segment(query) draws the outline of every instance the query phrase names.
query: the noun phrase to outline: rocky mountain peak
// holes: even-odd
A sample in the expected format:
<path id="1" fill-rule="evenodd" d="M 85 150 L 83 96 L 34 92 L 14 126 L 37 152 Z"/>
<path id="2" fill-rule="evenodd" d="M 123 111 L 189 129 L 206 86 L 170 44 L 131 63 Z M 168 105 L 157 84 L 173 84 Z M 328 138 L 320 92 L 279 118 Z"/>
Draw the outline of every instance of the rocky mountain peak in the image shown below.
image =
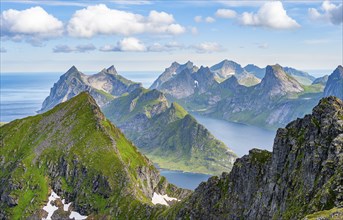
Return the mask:
<path id="1" fill-rule="evenodd" d="M 339 65 L 328 78 L 324 91 L 324 96 L 328 96 L 332 95 L 337 97 L 341 99 L 342 101 L 343 97 L 343 67 L 340 65 Z"/>
<path id="2" fill-rule="evenodd" d="M 68 77 L 73 76 L 77 76 L 81 75 L 81 72 L 73 65 L 63 76 L 67 78 Z"/>
<path id="3" fill-rule="evenodd" d="M 271 96 L 281 95 L 285 95 L 288 93 L 298 93 L 304 91 L 302 87 L 299 82 L 298 82 L 292 77 L 286 74 L 283 69 L 279 64 L 275 64 L 277 65 L 268 65 L 266 68 L 266 72 L 265 77 L 264 77 L 259 85 L 256 85 L 262 89 L 263 93 L 267 93 Z"/>
<path id="4" fill-rule="evenodd" d="M 111 65 L 108 69 L 107 67 L 107 72 L 110 74 L 117 75 L 118 74 L 114 66 L 115 65 Z"/>

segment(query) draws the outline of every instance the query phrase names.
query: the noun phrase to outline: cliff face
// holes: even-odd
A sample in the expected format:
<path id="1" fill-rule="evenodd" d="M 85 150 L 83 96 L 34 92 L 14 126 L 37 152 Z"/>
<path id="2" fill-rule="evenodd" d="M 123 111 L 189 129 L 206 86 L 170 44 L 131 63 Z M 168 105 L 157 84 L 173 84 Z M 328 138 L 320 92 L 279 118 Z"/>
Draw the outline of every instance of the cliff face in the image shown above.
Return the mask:
<path id="1" fill-rule="evenodd" d="M 343 68 L 340 64 L 328 78 L 324 91 L 324 96 L 328 96 L 332 95 L 337 97 L 343 100 Z"/>
<path id="2" fill-rule="evenodd" d="M 170 210 L 170 216 L 176 216 L 180 219 L 187 218 L 198 219 L 300 219 L 306 215 L 319 211 L 343 206 L 343 102 L 335 97 L 329 97 L 321 100 L 319 104 L 313 110 L 312 115 L 307 115 L 302 119 L 298 119 L 290 123 L 284 128 L 279 129 L 276 136 L 272 153 L 254 149 L 241 159 L 237 159 L 230 174 L 223 173 L 221 177 L 213 177 L 206 182 L 201 184 L 190 197 L 183 201 L 182 205 L 177 206 Z"/>
<path id="3" fill-rule="evenodd" d="M 96 219 L 111 216 L 115 218 L 129 218 L 143 216 L 150 219 L 162 206 L 154 210 L 152 200 L 154 193 L 164 194 L 181 199 L 188 195 L 189 191 L 180 189 L 167 183 L 165 179 L 159 176 L 159 172 L 147 158 L 139 152 L 133 144 L 125 138 L 123 134 L 105 118 L 93 98 L 88 93 L 83 93 L 57 106 L 51 110 L 43 114 L 14 121 L 5 125 L 0 128 L 0 163 L 1 167 L 0 178 L 0 218 L 10 219 L 27 218 L 43 218 L 43 213 L 41 209 L 46 200 L 51 189 L 68 202 L 72 202 L 73 210 Z"/>

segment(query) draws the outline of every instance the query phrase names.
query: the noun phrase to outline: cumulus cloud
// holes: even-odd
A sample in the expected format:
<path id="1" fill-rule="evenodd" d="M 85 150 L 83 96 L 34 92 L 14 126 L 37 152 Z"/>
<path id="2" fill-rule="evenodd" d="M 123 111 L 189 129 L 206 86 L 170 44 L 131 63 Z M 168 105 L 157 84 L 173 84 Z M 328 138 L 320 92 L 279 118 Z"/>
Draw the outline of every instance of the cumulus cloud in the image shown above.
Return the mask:
<path id="1" fill-rule="evenodd" d="M 318 10 L 314 8 L 310 8 L 308 11 L 309 17 L 313 20 L 320 20 L 328 22 L 330 22 L 335 25 L 339 25 L 339 24 L 343 23 L 343 6 L 342 4 L 336 5 L 329 2 L 331 1 L 324 1 L 322 4 L 320 9 Z"/>
<path id="2" fill-rule="evenodd" d="M 194 19 L 194 21 L 198 23 L 202 22 L 211 23 L 215 22 L 215 19 L 214 18 L 209 16 L 205 18 L 204 18 L 201 16 L 195 16 Z"/>
<path id="3" fill-rule="evenodd" d="M 137 14 L 120 10 L 112 9 L 103 4 L 89 6 L 81 10 L 77 10 L 73 15 L 69 22 L 67 28 L 68 32 L 71 36 L 88 38 L 99 34 L 108 35 L 120 35 L 129 36 L 134 34 L 147 33 L 152 33 L 174 35 L 180 34 L 185 32 L 185 28 L 179 24 L 175 23 L 175 20 L 172 14 L 164 12 L 151 11 L 148 16 Z"/>
<path id="4" fill-rule="evenodd" d="M 178 50 L 184 49 L 185 47 L 184 45 L 179 43 L 180 42 L 173 41 L 165 44 L 155 43 L 148 47 L 148 51 L 155 52 L 169 51 Z"/>
<path id="5" fill-rule="evenodd" d="M 82 45 L 78 45 L 74 47 L 71 47 L 67 45 L 58 45 L 53 48 L 53 52 L 56 53 L 69 53 L 73 52 L 84 53 L 86 52 L 95 50 L 97 48 L 92 44 L 86 44 Z"/>
<path id="6" fill-rule="evenodd" d="M 198 29 L 195 27 L 190 27 L 190 30 L 193 35 L 199 34 L 198 33 Z"/>
<path id="7" fill-rule="evenodd" d="M 39 45 L 42 40 L 62 35 L 63 31 L 63 23 L 59 20 L 53 16 L 49 14 L 41 7 L 38 6 L 27 9 L 21 11 L 12 9 L 6 10 L 1 13 L 1 37 L 15 41 L 20 41 L 25 39 L 34 45 Z"/>
<path id="8" fill-rule="evenodd" d="M 133 37 L 127 37 L 129 38 L 125 38 L 117 42 L 117 45 L 113 46 L 114 45 L 106 45 L 100 48 L 100 51 L 107 52 L 113 51 L 124 52 L 142 52 L 147 50 L 146 46 L 138 39 Z"/>
<path id="9" fill-rule="evenodd" d="M 202 20 L 202 16 L 195 16 L 194 19 L 194 21 L 198 23 L 202 22 L 203 18 Z"/>
<path id="10" fill-rule="evenodd" d="M 257 13 L 253 13 L 245 12 L 241 15 L 240 20 L 240 21 L 242 25 L 253 26 L 257 26 L 270 28 L 275 29 L 286 29 L 297 28 L 301 26 L 295 21 L 295 20 L 288 16 L 286 11 L 283 7 L 282 3 L 279 1 L 271 1 L 263 4 L 260 8 Z"/>
<path id="11" fill-rule="evenodd" d="M 195 45 L 193 45 L 192 48 L 196 50 L 197 53 L 208 53 L 224 51 L 224 49 L 219 43 L 215 42 L 205 42 Z"/>
<path id="12" fill-rule="evenodd" d="M 234 10 L 226 9 L 218 9 L 215 14 L 216 17 L 229 19 L 234 18 L 238 15 L 237 14 Z"/>
<path id="13" fill-rule="evenodd" d="M 211 17 L 206 17 L 205 20 L 206 23 L 211 23 L 215 22 L 215 19 Z"/>

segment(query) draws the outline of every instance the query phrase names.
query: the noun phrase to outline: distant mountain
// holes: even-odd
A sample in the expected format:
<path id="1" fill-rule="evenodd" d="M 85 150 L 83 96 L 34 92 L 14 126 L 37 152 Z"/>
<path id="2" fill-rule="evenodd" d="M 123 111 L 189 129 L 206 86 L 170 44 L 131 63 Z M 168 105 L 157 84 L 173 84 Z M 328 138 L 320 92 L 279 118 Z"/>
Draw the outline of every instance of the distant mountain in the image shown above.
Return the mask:
<path id="1" fill-rule="evenodd" d="M 116 99 L 110 102 L 104 109 L 105 115 L 123 131 L 127 137 L 133 141 L 140 149 L 145 154 L 162 168 L 179 170 L 211 174 L 220 174 L 221 172 L 230 170 L 236 157 L 234 153 L 226 147 L 223 143 L 219 141 L 204 127 L 200 124 L 179 105 L 176 103 L 169 104 L 163 93 L 156 90 L 150 90 L 139 88 L 127 95 Z"/>
<path id="2" fill-rule="evenodd" d="M 230 61 L 226 59 L 222 61 L 221 62 L 210 67 L 210 70 L 215 73 L 216 77 L 220 80 L 218 81 L 222 81 L 234 75 L 238 75 L 243 73 L 244 71 L 244 70 L 241 66 L 241 65 L 233 61 Z"/>
<path id="3" fill-rule="evenodd" d="M 235 76 L 238 80 L 238 82 L 242 85 L 248 86 L 252 86 L 258 84 L 261 80 L 253 74 L 252 74 L 248 72 L 239 64 L 233 61 L 225 60 L 223 60 L 223 61 L 210 67 L 210 69 L 215 75 L 215 79 L 219 82 L 221 82 L 231 77 L 231 76 Z"/>
<path id="4" fill-rule="evenodd" d="M 0 162 L 1 166 L 0 179 L 0 219 L 41 219 L 46 217 L 46 212 L 41 209 L 48 199 L 49 191 L 55 192 L 73 207 L 66 209 L 59 203 L 47 204 L 61 207 L 52 214 L 52 219 L 67 219 L 73 210 L 93 219 L 111 218 L 116 219 L 150 219 L 157 213 L 165 209 L 161 206 L 154 206 L 154 197 L 159 197 L 159 203 L 169 204 L 174 203 L 179 199 L 185 198 L 190 192 L 176 187 L 167 183 L 165 178 L 160 176 L 158 171 L 148 159 L 143 155 L 125 137 L 101 112 L 95 101 L 89 94 L 83 92 L 70 100 L 58 105 L 46 113 L 13 121 L 0 127 Z M 167 196 L 174 197 L 167 200 L 162 199 Z"/>
<path id="5" fill-rule="evenodd" d="M 289 67 L 285 67 L 283 68 L 286 73 L 294 78 L 300 83 L 304 85 L 311 85 L 312 83 L 315 79 L 315 77 L 310 75 L 309 73 L 302 71 Z"/>
<path id="6" fill-rule="evenodd" d="M 241 158 L 237 159 L 231 172 L 210 178 L 207 182 L 201 183 L 195 191 L 180 204 L 169 209 L 166 218 L 175 219 L 259 219 L 302 219 L 306 216 L 316 219 L 340 219 L 343 215 L 342 202 L 343 194 L 342 189 L 343 167 L 343 137 L 343 102 L 335 97 L 329 97 L 321 100 L 319 104 L 314 108 L 311 115 L 307 115 L 302 119 L 298 119 L 290 123 L 284 128 L 280 128 L 277 132 L 272 153 L 264 150 L 254 149 Z M 325 216 L 333 218 L 318 218 L 321 216 Z M 314 213 L 317 215 L 308 215 Z"/>
<path id="7" fill-rule="evenodd" d="M 73 66 L 63 75 L 60 78 L 58 82 L 54 84 L 53 88 L 51 88 L 50 95 L 45 99 L 39 112 L 44 112 L 52 108 L 58 104 L 62 102 L 66 101 L 84 91 L 88 91 L 95 99 L 100 106 L 104 105 L 114 98 L 128 92 L 130 92 L 137 88 L 143 86 L 139 83 L 136 83 L 126 79 L 118 74 L 113 66 L 107 69 L 104 69 L 100 72 L 96 74 L 92 75 L 86 75 L 81 72 L 74 66 Z"/>
<path id="8" fill-rule="evenodd" d="M 176 62 L 173 62 L 170 67 L 165 69 L 165 70 L 151 86 L 150 89 L 158 89 L 162 87 L 163 83 L 164 83 L 168 81 L 183 71 L 187 69 L 191 73 L 196 72 L 198 69 L 192 62 L 188 61 L 188 62 L 184 64 L 180 64 Z"/>
<path id="9" fill-rule="evenodd" d="M 343 68 L 340 64 L 329 77 L 324 90 L 324 96 L 330 96 L 332 95 L 337 97 L 343 100 Z"/>
<path id="10" fill-rule="evenodd" d="M 243 68 L 245 69 L 245 70 L 250 73 L 255 75 L 257 78 L 261 79 L 265 76 L 265 72 L 266 68 L 261 68 L 253 64 L 249 64 Z"/>
<path id="11" fill-rule="evenodd" d="M 329 75 L 324 75 L 324 76 L 316 78 L 312 83 L 312 85 L 317 84 L 319 84 L 325 86 L 328 80 Z"/>
<path id="12" fill-rule="evenodd" d="M 266 73 L 260 84 L 259 84 L 253 89 L 259 91 L 259 94 L 264 95 L 266 95 L 272 97 L 277 96 L 281 96 L 285 95 L 289 93 L 299 93 L 304 91 L 303 87 L 302 87 L 298 81 L 288 75 L 285 71 L 281 66 L 277 64 L 278 65 L 268 66 L 266 68 Z"/>
<path id="13" fill-rule="evenodd" d="M 232 77 L 200 95 L 194 95 L 178 101 L 189 110 L 196 111 L 202 114 L 231 121 L 246 123 L 269 128 L 276 128 L 284 125 L 298 117 L 302 117 L 312 109 L 322 96 L 321 91 L 322 87 L 312 86 L 303 86 L 291 76 L 286 73 L 280 65 L 274 65 L 272 66 L 267 66 L 265 75 L 261 82 L 254 86 L 248 87 L 240 85 L 237 79 Z"/>
<path id="14" fill-rule="evenodd" d="M 187 64 L 181 65 L 173 63 L 171 67 L 167 68 L 165 72 L 160 75 L 158 79 L 154 82 L 150 89 L 157 89 L 162 92 L 171 97 L 178 99 L 187 97 L 196 93 L 202 93 L 207 90 L 215 84 L 217 84 L 214 74 L 206 67 L 202 67 L 199 69 L 192 64 L 194 63 L 188 62 Z"/>

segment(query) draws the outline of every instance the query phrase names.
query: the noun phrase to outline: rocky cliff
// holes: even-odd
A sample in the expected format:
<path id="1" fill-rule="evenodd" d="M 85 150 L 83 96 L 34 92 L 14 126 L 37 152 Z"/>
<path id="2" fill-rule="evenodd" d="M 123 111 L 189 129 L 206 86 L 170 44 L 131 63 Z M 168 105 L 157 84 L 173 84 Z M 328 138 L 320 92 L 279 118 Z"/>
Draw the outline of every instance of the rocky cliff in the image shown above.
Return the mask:
<path id="1" fill-rule="evenodd" d="M 123 131 L 125 135 L 137 145 L 144 154 L 145 154 L 162 168 L 211 174 L 219 174 L 224 171 L 229 171 L 236 157 L 235 154 L 220 141 L 216 139 L 205 127 L 200 124 L 179 105 L 176 103 L 169 104 L 166 98 L 162 92 L 155 90 L 147 90 L 140 87 L 128 95 L 116 99 L 110 102 L 104 109 L 105 115 Z"/>
<path id="2" fill-rule="evenodd" d="M 162 206 L 155 207 L 152 200 L 154 195 L 167 195 L 180 199 L 188 195 L 189 191 L 180 189 L 170 184 L 163 178 L 159 176 L 159 172 L 147 158 L 139 152 L 135 146 L 113 125 L 109 122 L 101 112 L 94 99 L 88 93 L 83 93 L 57 106 L 51 110 L 43 114 L 13 121 L 0 127 L 0 169 L 0 219 L 7 219 L 40 219 L 47 214 L 41 209 L 46 202 L 51 189 L 68 202 L 72 202 L 73 210 L 94 219 L 111 217 L 117 219 L 140 218 L 151 218 L 160 210 L 164 210 Z M 59 211 L 53 219 L 63 218 Z"/>
<path id="3" fill-rule="evenodd" d="M 284 128 L 280 128 L 277 132 L 272 153 L 256 149 L 251 150 L 248 155 L 236 160 L 231 173 L 223 173 L 221 177 L 212 177 L 206 182 L 201 184 L 190 197 L 171 209 L 168 214 L 169 218 L 184 219 L 300 219 L 309 214 L 329 209 L 332 214 L 336 207 L 343 207 L 343 102 L 335 97 L 329 97 L 321 100 L 319 104 L 314 108 L 312 114 L 296 120 L 290 123 Z"/>
<path id="4" fill-rule="evenodd" d="M 342 101 L 343 97 L 343 68 L 340 64 L 329 77 L 324 90 L 324 96 L 328 96 L 332 95 L 337 97 L 341 99 Z"/>
<path id="5" fill-rule="evenodd" d="M 44 101 L 41 108 L 38 112 L 42 113 L 52 108 L 58 104 L 62 102 L 66 101 L 84 91 L 88 91 L 96 101 L 99 106 L 103 106 L 104 105 L 114 98 L 123 94 L 127 92 L 130 92 L 139 87 L 141 87 L 141 83 L 135 83 L 119 75 L 113 66 L 109 67 L 108 69 L 104 69 L 100 72 L 96 74 L 92 75 L 86 75 L 81 72 L 74 66 L 73 66 L 64 74 L 60 78 L 58 82 L 54 84 L 50 91 L 49 95 Z"/>

